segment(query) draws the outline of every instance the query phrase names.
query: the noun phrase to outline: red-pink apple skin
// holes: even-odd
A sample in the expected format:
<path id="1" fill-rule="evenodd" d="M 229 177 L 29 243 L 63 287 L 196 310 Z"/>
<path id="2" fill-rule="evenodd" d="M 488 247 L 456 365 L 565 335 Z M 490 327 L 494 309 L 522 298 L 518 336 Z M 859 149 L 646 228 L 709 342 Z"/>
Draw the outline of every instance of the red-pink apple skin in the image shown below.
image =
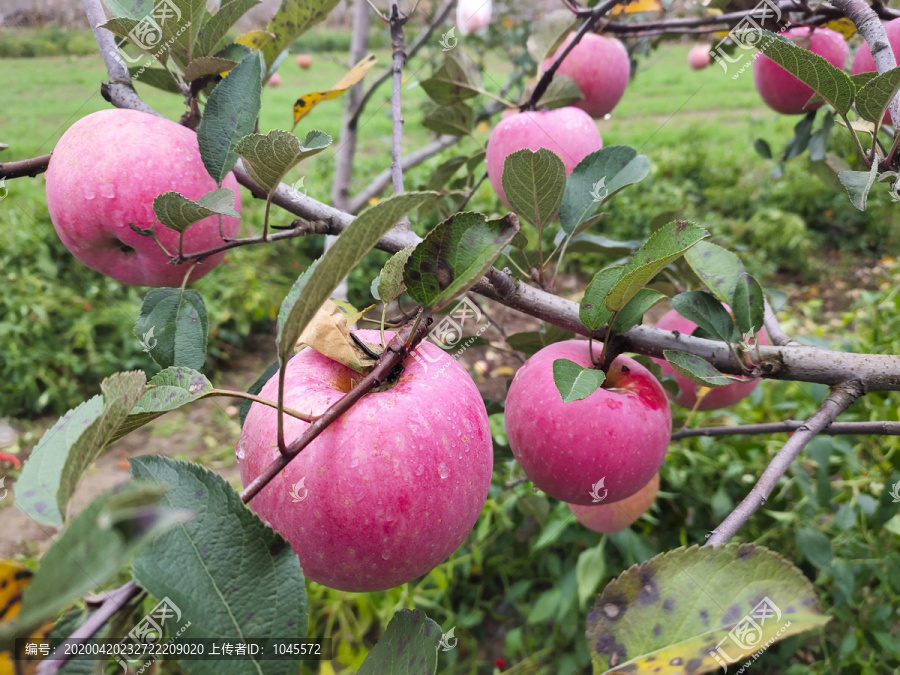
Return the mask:
<path id="1" fill-rule="evenodd" d="M 473 381 L 457 361 L 435 345 L 426 342 L 417 347 L 427 355 L 419 360 L 408 358 L 398 384 L 385 391 L 368 393 L 312 442 L 250 502 L 250 508 L 288 540 L 299 557 L 305 575 L 315 582 L 344 591 L 369 592 L 392 588 L 429 572 L 457 549 L 473 527 L 487 498 L 493 464 L 493 447 L 485 405 Z M 307 347 L 289 361 L 286 374 L 285 404 L 299 411 L 319 414 L 342 397 L 359 374 Z M 276 410 L 254 402 L 247 416 L 236 453 L 245 486 L 278 456 Z M 292 417 L 285 417 L 285 438 L 288 443 L 299 437 L 309 424 Z M 266 399 L 277 400 L 277 374 L 270 379 L 259 395 Z M 355 333 L 368 342 L 381 342 L 378 331 L 360 330 Z M 293 492 L 303 500 L 295 502 L 290 490 L 302 480 L 302 486 Z"/>
<path id="2" fill-rule="evenodd" d="M 696 45 L 689 51 L 687 59 L 690 67 L 695 70 L 699 70 L 709 66 L 711 61 L 710 52 L 710 45 Z"/>
<path id="3" fill-rule="evenodd" d="M 743 382 L 739 382 L 711 389 L 696 408 L 700 411 L 715 410 L 731 406 L 751 394 L 761 380 L 757 378 Z M 680 389 L 680 393 L 675 403 L 684 408 L 693 409 L 697 401 L 699 386 L 676 372 L 668 362 L 663 359 L 654 358 L 660 365 L 664 374 L 673 375 Z M 654 325 L 658 328 L 670 331 L 675 331 L 690 336 L 696 328 L 696 324 L 679 314 L 674 310 L 670 310 Z M 756 335 L 760 345 L 769 345 L 765 331 L 761 331 Z"/>
<path id="4" fill-rule="evenodd" d="M 602 139 L 593 119 L 580 109 L 568 107 L 547 111 L 529 111 L 512 115 L 500 121 L 491 133 L 486 153 L 486 162 L 489 180 L 502 202 L 509 208 L 502 185 L 502 172 L 505 158 L 514 152 L 527 148 L 533 152 L 546 147 L 563 160 L 567 177 L 585 156 L 602 148 Z"/>
<path id="5" fill-rule="evenodd" d="M 141 236 L 129 227 L 129 222 L 142 229 L 149 229 L 156 219 L 152 205 L 155 196 L 175 190 L 194 201 L 218 187 L 201 162 L 196 134 L 180 124 L 146 113 L 124 109 L 110 109 L 93 113 L 76 122 L 65 132 L 53 151 L 46 174 L 46 195 L 50 217 L 63 244 L 77 259 L 90 268 L 126 284 L 179 287 L 188 269 L 187 265 L 172 265 L 151 237 Z M 184 234 L 184 253 L 199 252 L 222 244 L 217 216 L 211 216 L 191 226 Z M 158 223 L 154 232 L 169 252 L 178 252 L 178 232 Z M 213 255 L 195 267 L 190 278 L 194 282 L 210 271 L 224 258 L 224 253 Z M 237 236 L 240 218 L 222 216 L 222 227 L 227 238 Z M 235 192 L 235 211 L 241 212 L 239 185 L 230 172 L 221 185 Z"/>
<path id="6" fill-rule="evenodd" d="M 565 58 L 556 72 L 571 77 L 578 85 L 585 98 L 572 104 L 595 118 L 600 118 L 611 112 L 622 98 L 630 78 L 630 60 L 626 49 L 622 42 L 615 38 L 588 32 Z M 564 49 L 574 37 L 573 32 L 565 40 L 554 55 L 543 62 L 540 70 L 545 71 L 552 65 L 560 51 Z"/>
<path id="7" fill-rule="evenodd" d="M 770 108 L 782 114 L 802 114 L 822 106 L 822 101 L 807 105 L 814 92 L 811 88 L 799 80 L 769 58 L 760 54 L 753 64 L 754 83 L 763 100 Z M 796 27 L 783 32 L 783 36 L 821 56 L 834 66 L 841 69 L 845 67 L 848 54 L 847 43 L 841 35 L 833 30 L 822 28 Z"/>
<path id="8" fill-rule="evenodd" d="M 850 73 L 856 75 L 865 72 L 875 72 L 876 68 L 868 42 L 864 41 L 857 52 L 852 62 Z M 895 55 L 900 55 L 900 19 L 894 19 L 884 24 L 887 35 L 888 41 Z M 890 114 L 886 113 L 883 120 L 884 123 L 891 123 Z"/>
<path id="9" fill-rule="evenodd" d="M 268 86 L 272 87 L 276 87 L 280 86 L 281 82 L 281 77 L 279 73 L 275 73 L 268 79 Z"/>
<path id="10" fill-rule="evenodd" d="M 662 465 L 671 438 L 672 420 L 670 406 L 664 389 L 650 372 L 631 358 L 621 355 L 613 361 L 603 386 L 581 401 L 564 402 L 553 380 L 553 361 L 567 359 L 585 367 L 592 365 L 587 341 L 572 340 L 552 344 L 537 352 L 518 370 L 509 389 L 505 406 L 506 430 L 511 450 L 525 473 L 534 485 L 552 497 L 574 504 L 595 504 L 591 493 L 602 478 L 603 486 L 596 494 L 605 492 L 604 502 L 615 502 L 634 494 L 649 481 Z M 603 345 L 594 342 L 594 357 L 598 358 Z"/>
<path id="11" fill-rule="evenodd" d="M 614 503 L 601 503 L 590 505 L 567 504 L 578 521 L 587 528 L 599 533 L 611 534 L 627 528 L 649 510 L 655 500 L 658 493 L 660 480 L 657 472 L 650 481 L 634 494 Z"/>
<path id="12" fill-rule="evenodd" d="M 297 56 L 296 62 L 298 66 L 302 69 L 307 69 L 311 66 L 313 61 L 311 56 L 307 54 L 301 54 Z"/>

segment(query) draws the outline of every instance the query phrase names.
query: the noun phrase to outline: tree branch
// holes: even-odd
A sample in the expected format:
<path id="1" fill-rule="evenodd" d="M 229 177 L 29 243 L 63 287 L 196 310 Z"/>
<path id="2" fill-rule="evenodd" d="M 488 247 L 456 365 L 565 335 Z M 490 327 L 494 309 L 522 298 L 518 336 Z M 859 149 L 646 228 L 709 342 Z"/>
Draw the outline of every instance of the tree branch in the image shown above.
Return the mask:
<path id="1" fill-rule="evenodd" d="M 802 425 L 798 428 L 772 460 L 748 495 L 709 536 L 706 546 L 725 544 L 758 509 L 763 506 L 779 480 L 785 473 L 797 456 L 814 437 L 833 422 L 835 418 L 867 391 L 860 381 L 847 381 L 833 387 L 820 408 Z"/>
<path id="2" fill-rule="evenodd" d="M 45 155 L 29 159 L 0 163 L 0 179 L 26 177 L 34 177 L 46 171 L 48 167 L 51 155 Z"/>
<path id="3" fill-rule="evenodd" d="M 391 2 L 390 29 L 392 44 L 393 66 L 393 92 L 391 97 L 392 129 L 391 175 L 394 195 L 404 193 L 402 155 L 402 145 L 404 120 L 402 110 L 402 82 L 403 68 L 406 62 L 404 25 L 407 18 L 400 15 L 397 0 Z M 410 221 L 406 215 L 399 223 L 400 227 L 410 228 Z"/>
<path id="4" fill-rule="evenodd" d="M 447 0 L 439 7 L 426 27 L 411 44 L 407 53 L 407 60 L 411 59 L 429 39 L 437 27 L 445 20 L 456 3 L 456 0 Z M 366 92 L 362 95 L 351 116 L 349 123 L 354 130 L 357 126 L 359 119 L 365 107 L 378 88 L 393 75 L 393 65 L 381 71 L 371 82 Z"/>
<path id="5" fill-rule="evenodd" d="M 887 37 L 886 31 L 878 15 L 864 0 L 833 0 L 833 4 L 845 14 L 856 26 L 858 31 L 868 42 L 878 73 L 882 74 L 896 67 L 897 63 L 892 49 Z M 900 93 L 889 104 L 889 109 L 894 128 L 900 128 Z"/>
<path id="6" fill-rule="evenodd" d="M 789 420 L 781 422 L 744 425 L 686 428 L 673 433 L 671 438 L 674 441 L 692 437 L 718 437 L 722 436 L 788 433 L 795 432 L 807 423 L 799 420 Z M 900 422 L 876 421 L 874 422 L 835 422 L 823 428 L 819 433 L 832 436 L 843 435 L 877 435 L 900 436 Z"/>
<path id="7" fill-rule="evenodd" d="M 783 346 L 796 345 L 801 344 L 789 336 L 782 328 L 773 309 L 767 299 L 764 298 L 764 306 L 765 316 L 764 325 L 769 337 L 776 346 Z"/>

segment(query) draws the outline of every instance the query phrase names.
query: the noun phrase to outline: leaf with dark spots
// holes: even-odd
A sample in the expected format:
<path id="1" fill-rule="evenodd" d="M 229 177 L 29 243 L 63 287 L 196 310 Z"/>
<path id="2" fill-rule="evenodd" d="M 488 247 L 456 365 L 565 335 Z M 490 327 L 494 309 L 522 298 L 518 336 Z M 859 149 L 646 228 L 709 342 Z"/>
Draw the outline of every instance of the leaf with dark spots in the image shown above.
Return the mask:
<path id="1" fill-rule="evenodd" d="M 586 637 L 595 673 L 653 673 L 688 672 L 696 674 L 721 671 L 722 666 L 711 654 L 718 654 L 715 649 L 747 617 L 756 617 L 759 637 L 753 644 L 757 646 L 740 655 L 744 659 L 760 645 L 813 629 L 827 622 L 816 601 L 815 589 L 799 570 L 780 556 L 760 546 L 748 547 L 731 544 L 726 546 L 681 548 L 660 555 L 628 569 L 606 587 L 588 615 Z M 802 605 L 806 600 L 810 603 L 807 608 L 786 618 L 785 607 Z M 736 655 L 739 648 L 732 643 L 729 654 Z M 739 552 L 743 556 L 737 566 Z"/>
<path id="2" fill-rule="evenodd" d="M 442 634 L 439 626 L 420 610 L 399 610 L 394 616 L 388 625 L 383 636 L 369 653 L 358 672 L 358 675 L 434 675 L 438 664 L 438 646 Z"/>

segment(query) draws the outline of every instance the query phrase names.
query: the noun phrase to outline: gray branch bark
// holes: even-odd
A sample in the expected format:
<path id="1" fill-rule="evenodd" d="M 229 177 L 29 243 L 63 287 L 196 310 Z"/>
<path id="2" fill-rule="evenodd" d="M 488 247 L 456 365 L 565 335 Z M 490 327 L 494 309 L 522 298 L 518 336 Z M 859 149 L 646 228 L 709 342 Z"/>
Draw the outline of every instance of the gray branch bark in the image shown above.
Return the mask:
<path id="1" fill-rule="evenodd" d="M 672 441 L 693 437 L 710 437 L 783 433 L 793 432 L 804 426 L 806 422 L 795 420 L 788 420 L 782 422 L 727 426 L 688 428 L 682 429 L 672 434 Z M 881 435 L 896 436 L 900 435 L 900 422 L 875 421 L 873 422 L 835 422 L 822 429 L 819 433 L 825 435 Z"/>

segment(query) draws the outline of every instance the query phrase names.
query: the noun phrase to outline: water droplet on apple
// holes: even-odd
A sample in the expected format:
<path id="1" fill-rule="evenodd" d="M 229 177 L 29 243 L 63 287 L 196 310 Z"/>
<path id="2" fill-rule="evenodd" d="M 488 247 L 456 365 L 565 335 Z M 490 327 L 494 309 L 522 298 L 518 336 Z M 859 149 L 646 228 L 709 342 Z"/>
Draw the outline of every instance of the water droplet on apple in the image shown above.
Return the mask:
<path id="1" fill-rule="evenodd" d="M 445 479 L 449 477 L 450 473 L 448 467 L 443 463 L 441 463 L 438 468 L 438 473 L 441 479 Z"/>
<path id="2" fill-rule="evenodd" d="M 239 442 L 236 451 L 236 456 L 238 460 L 243 460 L 245 456 L 246 452 L 245 442 L 243 438 Z"/>
<path id="3" fill-rule="evenodd" d="M 85 200 L 91 200 L 95 199 L 95 195 L 92 189 L 88 188 L 86 188 L 84 192 L 84 196 Z"/>
<path id="4" fill-rule="evenodd" d="M 350 466 L 351 468 L 355 468 L 359 466 L 359 461 L 358 457 L 353 457 L 350 462 Z"/>
<path id="5" fill-rule="evenodd" d="M 424 472 L 425 468 L 424 464 L 419 464 L 415 471 L 415 475 L 417 476 L 421 476 Z"/>
<path id="6" fill-rule="evenodd" d="M 603 118 L 604 120 L 608 120 L 611 119 L 611 115 L 610 113 L 606 113 Z"/>
<path id="7" fill-rule="evenodd" d="M 107 199 L 114 199 L 116 196 L 116 190 L 115 185 L 111 182 L 110 182 L 100 184 L 100 192 L 103 197 Z"/>
<path id="8" fill-rule="evenodd" d="M 382 554 L 382 556 L 381 556 L 384 560 L 388 560 L 389 559 L 391 555 L 390 551 L 385 550 Z"/>

